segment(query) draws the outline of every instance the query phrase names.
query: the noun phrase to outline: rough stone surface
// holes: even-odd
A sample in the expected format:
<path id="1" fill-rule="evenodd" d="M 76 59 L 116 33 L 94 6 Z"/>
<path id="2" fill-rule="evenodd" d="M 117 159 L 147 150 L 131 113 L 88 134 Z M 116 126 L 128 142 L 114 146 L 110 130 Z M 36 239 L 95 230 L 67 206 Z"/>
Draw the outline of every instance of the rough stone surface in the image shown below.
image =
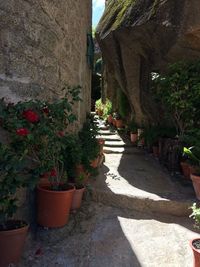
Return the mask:
<path id="1" fill-rule="evenodd" d="M 34 267 L 87 267 L 119 267 L 123 266 L 128 267 L 156 267 L 160 266 L 165 267 L 192 267 L 193 263 L 192 252 L 189 246 L 189 240 L 200 235 L 194 232 L 191 221 L 187 218 L 180 218 L 155 214 L 147 214 L 128 210 L 124 210 L 92 203 L 94 202 L 89 202 L 83 206 L 80 212 L 86 216 L 81 216 L 75 228 L 68 234 L 60 237 L 60 242 L 58 239 L 52 240 L 40 240 L 27 243 L 23 258 L 19 267 L 25 267 L 29 266 Z M 93 214 L 90 218 L 86 214 Z"/>
<path id="2" fill-rule="evenodd" d="M 113 141 L 106 141 L 106 146 L 104 146 L 105 159 L 103 167 L 100 169 L 98 177 L 91 183 L 93 200 L 118 207 L 148 212 L 148 211 L 152 211 L 180 216 L 188 216 L 190 212 L 188 207 L 190 207 L 195 200 L 195 196 L 191 181 L 185 182 L 184 178 L 180 175 L 177 177 L 171 177 L 167 171 L 161 167 L 157 160 L 142 149 L 130 145 L 130 141 L 128 140 L 121 134 L 121 137 L 116 131 L 115 136 L 119 141 L 115 141 L 115 147 L 113 147 Z M 122 142 L 128 145 L 123 147 L 121 147 Z M 109 130 L 104 130 L 107 136 Z M 103 132 L 101 129 L 102 137 L 104 137 Z M 116 143 L 120 144 L 117 147 Z"/>
<path id="3" fill-rule="evenodd" d="M 46 0 L 37 1 L 31 0 L 21 0 L 17 1 L 11 0 L 1 0 L 0 5 L 0 97 L 5 97 L 11 101 L 16 101 L 33 98 L 47 99 L 62 96 L 62 88 L 64 83 L 74 86 L 81 85 L 83 89 L 81 94 L 83 101 L 77 108 L 80 121 L 84 120 L 86 111 L 90 111 L 90 95 L 91 73 L 87 61 L 87 33 L 91 33 L 91 9 L 92 5 L 91 0 L 87 0 L 83 1 L 79 0 L 75 1 L 71 0 L 52 1 Z"/>
<path id="4" fill-rule="evenodd" d="M 137 122 L 139 123 L 147 121 L 159 121 L 160 119 L 153 103 L 149 90 L 150 73 L 156 71 L 163 71 L 169 63 L 185 59 L 196 59 L 200 58 L 200 4 L 199 0 L 153 0 L 136 0 L 132 1 L 126 0 L 109 0 L 105 12 L 97 28 L 97 39 L 100 45 L 107 70 L 107 87 L 109 91 L 116 91 L 117 86 L 121 88 L 127 95 L 131 105 L 132 109 L 135 113 Z M 115 93 L 108 93 L 108 97 L 115 98 Z"/>

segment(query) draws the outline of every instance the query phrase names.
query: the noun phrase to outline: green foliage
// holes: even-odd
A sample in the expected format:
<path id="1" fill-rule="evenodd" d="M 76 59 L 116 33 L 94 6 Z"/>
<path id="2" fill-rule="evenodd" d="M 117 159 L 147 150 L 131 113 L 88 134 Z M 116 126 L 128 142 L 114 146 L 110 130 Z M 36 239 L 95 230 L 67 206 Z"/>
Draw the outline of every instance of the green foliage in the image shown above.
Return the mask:
<path id="1" fill-rule="evenodd" d="M 137 133 L 138 127 L 138 126 L 134 119 L 132 119 L 130 123 L 128 125 L 128 129 L 129 129 L 131 133 Z"/>
<path id="2" fill-rule="evenodd" d="M 177 126 L 180 135 L 182 136 L 185 132 L 193 127 L 198 127 L 200 122 L 200 111 L 199 107 L 200 97 L 200 75 L 199 77 L 200 69 L 200 60 L 195 62 L 180 62 L 170 65 L 168 70 L 166 74 L 160 75 L 155 76 L 153 80 L 154 86 L 154 91 L 158 100 L 162 103 L 174 120 L 174 121 Z"/>
<path id="3" fill-rule="evenodd" d="M 32 169 L 30 170 L 32 177 L 29 182 L 34 186 L 40 175 L 45 174 L 49 179 L 52 185 L 52 189 L 58 190 L 61 181 L 66 182 L 67 178 L 67 174 L 64 165 L 64 157 L 66 150 L 66 145 L 68 141 L 68 137 L 66 135 L 67 127 L 77 119 L 73 112 L 73 107 L 76 101 L 80 101 L 79 95 L 80 91 L 80 86 L 72 88 L 68 87 L 62 89 L 65 94 L 63 98 L 55 100 L 51 103 L 37 100 L 33 100 L 25 102 L 20 102 L 15 105 L 11 104 L 6 105 L 2 99 L 0 111 L 1 109 L 0 117 L 3 122 L 3 128 L 9 132 L 11 141 L 10 145 L 16 154 L 19 160 L 25 158 L 29 159 L 32 163 Z"/>
<path id="4" fill-rule="evenodd" d="M 92 172 L 93 170 L 93 168 L 91 166 L 91 161 L 95 159 L 98 155 L 100 150 L 100 146 L 98 141 L 96 138 L 98 134 L 98 128 L 97 124 L 94 120 L 93 117 L 88 117 L 86 121 L 83 126 L 83 127 L 79 133 L 80 143 L 81 141 L 82 153 L 82 162 L 84 166 L 86 171 Z"/>
<path id="5" fill-rule="evenodd" d="M 27 186 L 29 184 L 29 180 L 27 178 L 28 169 L 24 167 L 27 166 L 27 161 L 24 157 L 19 158 L 15 152 L 9 145 L 5 145 L 0 142 L 0 225 L 4 228 L 6 228 L 5 223 L 8 219 L 12 217 L 15 212 L 16 212 L 17 206 L 16 192 L 19 188 Z"/>
<path id="6" fill-rule="evenodd" d="M 103 112 L 103 118 L 107 118 L 108 115 L 112 114 L 112 102 L 108 99 L 106 99 L 106 103 L 104 104 L 101 99 L 98 99 L 95 104 L 96 109 L 104 111 Z"/>
<path id="7" fill-rule="evenodd" d="M 192 212 L 189 217 L 192 217 L 190 218 L 194 219 L 195 223 L 195 227 L 198 228 L 200 228 L 200 208 L 198 208 L 196 203 L 193 203 L 193 206 L 189 208 L 192 209 Z"/>
<path id="8" fill-rule="evenodd" d="M 118 89 L 118 97 L 119 113 L 123 119 L 127 118 L 127 117 L 131 111 L 131 110 L 128 99 L 127 98 L 127 97 L 121 89 Z"/>

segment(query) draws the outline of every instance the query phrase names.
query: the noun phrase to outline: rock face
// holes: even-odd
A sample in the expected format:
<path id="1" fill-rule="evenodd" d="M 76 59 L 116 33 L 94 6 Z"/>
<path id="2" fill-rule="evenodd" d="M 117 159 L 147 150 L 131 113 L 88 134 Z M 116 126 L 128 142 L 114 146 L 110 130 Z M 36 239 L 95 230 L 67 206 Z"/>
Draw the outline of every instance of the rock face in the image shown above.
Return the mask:
<path id="1" fill-rule="evenodd" d="M 92 5 L 91 0 L 79 0 L 75 1 L 71 0 L 62 0 L 58 1 L 54 0 L 43 0 L 39 1 L 29 0 L 0 0 L 0 97 L 6 96 L 10 101 L 15 101 L 32 98 L 49 99 L 60 96 L 63 83 L 71 85 L 81 85 L 83 89 L 82 94 L 83 102 L 77 109 L 80 121 L 84 120 L 86 111 L 90 111 L 90 95 L 91 73 L 90 69 L 87 63 L 87 33 L 91 32 L 91 9 Z"/>
<path id="2" fill-rule="evenodd" d="M 106 9 L 97 29 L 97 38 L 102 50 L 104 60 L 106 64 L 108 80 L 116 80 L 118 84 L 128 97 L 133 111 L 135 112 L 136 120 L 140 123 L 144 121 L 154 121 L 160 119 L 154 106 L 149 90 L 150 76 L 151 72 L 161 72 L 165 70 L 169 63 L 185 59 L 195 59 L 200 58 L 200 0 L 148 0 L 110 0 L 107 4 Z M 111 90 L 116 90 L 112 87 L 113 82 L 107 87 Z"/>

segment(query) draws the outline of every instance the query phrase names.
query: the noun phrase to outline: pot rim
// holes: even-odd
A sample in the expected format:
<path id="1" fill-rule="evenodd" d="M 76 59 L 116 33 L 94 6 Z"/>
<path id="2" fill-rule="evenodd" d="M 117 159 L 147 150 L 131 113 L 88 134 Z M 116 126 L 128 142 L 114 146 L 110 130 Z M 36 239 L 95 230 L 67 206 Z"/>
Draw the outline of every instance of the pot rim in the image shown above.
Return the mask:
<path id="1" fill-rule="evenodd" d="M 61 194 L 65 194 L 67 192 L 75 191 L 75 187 L 73 185 L 69 184 L 67 184 L 71 187 L 70 189 L 58 191 L 59 190 L 50 190 L 46 188 L 43 187 L 49 187 L 46 185 L 37 185 L 37 189 L 44 192 L 51 192 L 52 194 L 56 194 L 60 193 Z"/>
<path id="2" fill-rule="evenodd" d="M 11 235 L 16 234 L 20 232 L 23 232 L 25 229 L 27 232 L 30 226 L 28 223 L 23 220 L 19 220 L 17 221 L 21 221 L 25 223 L 27 225 L 25 225 L 21 227 L 16 229 L 4 230 L 0 230 L 0 234 L 1 236 L 4 235 Z M 17 220 L 12 220 L 15 221 Z"/>
<path id="3" fill-rule="evenodd" d="M 200 249 L 196 249 L 193 245 L 193 242 L 197 240 L 200 240 L 200 237 L 196 237 L 198 238 L 194 238 L 189 241 L 190 247 L 195 251 L 200 254 Z"/>

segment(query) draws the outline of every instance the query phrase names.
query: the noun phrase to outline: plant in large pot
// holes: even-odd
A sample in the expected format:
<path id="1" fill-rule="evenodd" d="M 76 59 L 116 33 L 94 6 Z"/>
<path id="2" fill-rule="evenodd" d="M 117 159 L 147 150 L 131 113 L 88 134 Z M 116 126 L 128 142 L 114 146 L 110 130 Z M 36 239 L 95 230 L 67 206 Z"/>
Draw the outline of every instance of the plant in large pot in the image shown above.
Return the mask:
<path id="1" fill-rule="evenodd" d="M 138 137 L 138 131 L 137 133 L 138 129 L 138 126 L 133 118 L 129 124 L 128 123 L 128 128 L 130 131 L 130 138 L 132 143 L 135 144 L 137 143 Z"/>
<path id="2" fill-rule="evenodd" d="M 200 237 L 196 238 L 195 238 L 191 240 L 190 241 L 190 246 L 192 249 L 194 257 L 194 267 L 199 267 L 200 265 Z M 194 219 L 195 223 L 195 225 L 194 226 L 199 229 L 200 227 L 200 208 L 198 207 L 197 207 L 196 203 L 193 203 L 193 206 L 191 207 L 192 211 L 192 214 L 189 216 Z"/>
<path id="3" fill-rule="evenodd" d="M 98 127 L 93 118 L 89 117 L 88 117 L 81 130 L 79 133 L 79 137 L 81 142 L 82 152 L 82 163 L 84 166 L 85 170 L 92 174 L 96 174 L 96 169 L 98 166 L 99 161 L 100 145 L 97 139 L 98 131 Z"/>
<path id="4" fill-rule="evenodd" d="M 190 175 L 196 195 L 197 199 L 199 199 L 200 201 L 200 146 L 196 146 L 188 148 L 184 147 L 184 154 L 186 154 L 190 160 L 192 166 Z"/>
<path id="5" fill-rule="evenodd" d="M 22 155 L 18 154 L 13 150 L 11 146 L 0 143 L 0 249 L 1 253 L 0 260 L 0 267 L 6 267 L 12 264 L 18 264 L 22 253 L 28 229 L 28 224 L 24 220 L 14 219 L 14 215 L 18 207 L 17 191 L 21 188 L 27 186 L 29 179 L 26 179 L 26 173 L 24 168 L 26 161 Z"/>

